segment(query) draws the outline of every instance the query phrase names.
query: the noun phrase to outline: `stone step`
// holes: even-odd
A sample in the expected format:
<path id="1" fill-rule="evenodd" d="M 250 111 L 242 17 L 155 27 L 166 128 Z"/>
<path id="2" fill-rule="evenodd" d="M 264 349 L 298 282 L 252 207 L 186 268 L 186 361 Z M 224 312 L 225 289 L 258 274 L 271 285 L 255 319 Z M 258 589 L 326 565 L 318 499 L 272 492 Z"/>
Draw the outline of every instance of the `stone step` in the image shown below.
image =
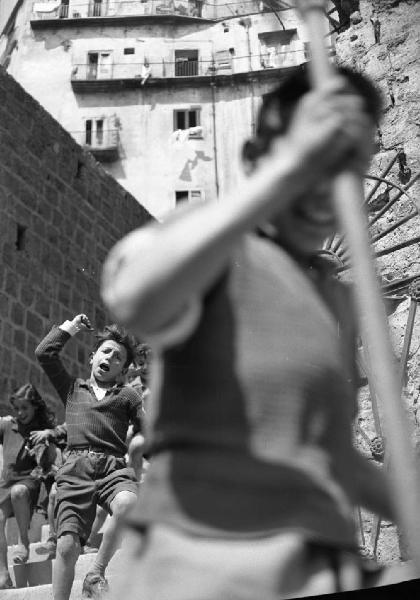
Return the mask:
<path id="1" fill-rule="evenodd" d="M 47 539 L 49 534 L 49 529 L 46 518 L 42 513 L 34 512 L 31 521 L 31 525 L 29 531 L 29 539 L 31 543 L 39 542 L 44 534 L 44 530 L 47 532 L 45 540 Z M 6 534 L 8 545 L 16 544 L 18 540 L 18 530 L 15 518 L 12 517 L 7 520 L 6 529 Z"/>
<path id="2" fill-rule="evenodd" d="M 53 600 L 52 585 L 40 585 L 40 586 L 28 588 L 23 588 L 7 590 L 0 590 L 0 600 Z M 74 582 L 71 593 L 70 600 L 81 600 L 82 586 L 82 579 Z M 108 578 L 111 588 L 112 590 L 112 580 Z M 103 595 L 103 600 L 106 600 L 106 595 Z"/>
<path id="3" fill-rule="evenodd" d="M 27 563 L 36 563 L 48 560 L 47 554 L 47 550 L 45 546 L 45 542 L 37 542 L 35 543 L 31 543 L 29 549 L 29 558 Z M 8 547 L 8 563 L 9 567 L 14 566 L 13 560 L 13 556 L 15 549 L 19 546 L 14 545 Z M 96 549 L 97 547 L 98 549 L 102 538 L 102 534 L 97 534 L 95 541 L 94 539 Z"/>
<path id="4" fill-rule="evenodd" d="M 16 588 L 26 588 L 31 587 L 44 586 L 52 583 L 52 572 L 55 561 L 48 560 L 43 561 L 29 562 L 25 564 L 9 566 L 9 570 L 13 583 Z M 95 558 L 94 554 L 80 556 L 76 564 L 75 571 L 75 581 L 82 581 L 84 578 Z M 124 560 L 121 556 L 121 551 L 118 551 L 114 556 L 107 570 L 107 576 L 117 573 L 123 566 Z M 0 591 L 0 598 L 3 598 L 3 591 Z"/>
<path id="5" fill-rule="evenodd" d="M 46 551 L 44 551 L 45 546 L 45 542 L 37 542 L 35 543 L 31 543 L 29 549 L 29 556 L 28 563 L 40 562 L 47 560 Z M 8 562 L 9 566 L 13 566 L 13 554 L 15 550 L 18 546 L 14 545 L 8 547 Z"/>

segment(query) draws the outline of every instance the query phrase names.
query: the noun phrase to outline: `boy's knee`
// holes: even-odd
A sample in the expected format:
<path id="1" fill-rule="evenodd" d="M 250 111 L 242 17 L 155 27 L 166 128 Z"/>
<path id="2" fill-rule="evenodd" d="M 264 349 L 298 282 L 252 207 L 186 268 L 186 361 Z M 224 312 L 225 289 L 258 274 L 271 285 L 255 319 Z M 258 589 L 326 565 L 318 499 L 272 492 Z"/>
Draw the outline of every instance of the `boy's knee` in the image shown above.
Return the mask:
<path id="1" fill-rule="evenodd" d="M 137 498 L 136 494 L 133 492 L 127 491 L 123 491 L 118 493 L 112 502 L 111 505 L 112 514 L 116 516 L 120 516 L 125 514 L 136 502 Z"/>
<path id="2" fill-rule="evenodd" d="M 74 533 L 69 532 L 60 536 L 57 541 L 57 553 L 63 560 L 71 562 L 76 561 L 80 553 L 81 549 L 80 539 L 78 535 Z"/>
<path id="3" fill-rule="evenodd" d="M 29 500 L 29 492 L 28 488 L 24 485 L 20 484 L 16 484 L 11 487 L 11 491 L 10 492 L 12 501 L 25 499 Z"/>

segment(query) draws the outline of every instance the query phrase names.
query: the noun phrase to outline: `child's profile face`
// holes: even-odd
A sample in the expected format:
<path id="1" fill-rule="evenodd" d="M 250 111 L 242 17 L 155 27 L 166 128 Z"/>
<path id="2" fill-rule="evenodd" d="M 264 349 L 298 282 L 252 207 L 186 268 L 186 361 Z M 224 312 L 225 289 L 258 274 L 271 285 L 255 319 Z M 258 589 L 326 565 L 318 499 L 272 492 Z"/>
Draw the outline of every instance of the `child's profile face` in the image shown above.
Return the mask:
<path id="1" fill-rule="evenodd" d="M 92 356 L 91 361 L 91 375 L 98 381 L 104 383 L 109 383 L 115 381 L 125 369 L 125 365 L 127 358 L 127 350 L 123 345 L 113 340 L 107 340 L 102 343 Z"/>
<path id="2" fill-rule="evenodd" d="M 16 417 L 19 422 L 26 425 L 30 423 L 33 419 L 35 415 L 36 409 L 29 400 L 16 398 L 12 401 L 12 406 L 16 414 Z"/>

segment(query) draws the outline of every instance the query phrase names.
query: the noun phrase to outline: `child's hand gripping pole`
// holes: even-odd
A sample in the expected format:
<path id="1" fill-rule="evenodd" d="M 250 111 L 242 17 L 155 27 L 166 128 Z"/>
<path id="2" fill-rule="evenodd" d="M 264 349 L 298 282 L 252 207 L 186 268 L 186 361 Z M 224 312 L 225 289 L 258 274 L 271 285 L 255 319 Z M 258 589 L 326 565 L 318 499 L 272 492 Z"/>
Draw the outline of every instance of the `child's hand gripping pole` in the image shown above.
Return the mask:
<path id="1" fill-rule="evenodd" d="M 420 468 L 416 468 L 413 450 L 410 440 L 410 429 L 401 400 L 401 389 L 388 332 L 388 323 L 377 280 L 367 226 L 367 219 L 363 209 L 363 185 L 359 176 L 352 172 L 344 172 L 337 176 L 334 187 L 334 197 L 336 213 L 349 247 L 355 282 L 357 306 L 364 345 L 369 349 L 373 381 L 382 408 L 387 447 L 391 459 L 390 484 L 396 516 L 407 538 L 413 560 L 420 574 L 420 520 L 418 514 L 420 503 L 420 486 L 418 472 Z M 314 88 L 325 86 L 335 71 L 329 60 L 324 43 L 324 18 L 326 1 L 322 0 L 296 0 L 296 4 L 306 25 L 311 46 L 312 59 L 310 65 L 310 74 Z"/>

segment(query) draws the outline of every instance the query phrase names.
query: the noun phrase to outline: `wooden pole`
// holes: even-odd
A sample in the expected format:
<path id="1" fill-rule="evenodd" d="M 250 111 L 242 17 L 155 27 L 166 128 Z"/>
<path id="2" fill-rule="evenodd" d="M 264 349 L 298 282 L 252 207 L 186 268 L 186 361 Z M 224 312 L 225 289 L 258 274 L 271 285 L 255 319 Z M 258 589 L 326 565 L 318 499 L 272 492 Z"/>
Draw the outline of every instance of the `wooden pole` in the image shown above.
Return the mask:
<path id="1" fill-rule="evenodd" d="M 396 371 L 394 358 L 388 331 L 388 323 L 377 280 L 367 226 L 367 217 L 362 208 L 364 195 L 362 180 L 354 172 L 343 172 L 337 176 L 334 186 L 335 209 L 342 229 L 345 234 L 351 257 L 355 282 L 355 295 L 362 332 L 363 343 L 369 350 L 372 374 L 378 398 L 383 407 L 384 425 L 387 447 L 391 458 L 390 479 L 392 498 L 398 522 L 407 538 L 412 557 L 420 573 L 420 520 L 418 516 L 418 508 L 420 504 L 420 484 L 410 440 L 409 425 L 401 401 L 400 381 Z M 322 88 L 330 79 L 334 71 L 329 61 L 323 41 L 323 32 L 325 5 L 324 0 L 297 0 L 298 7 L 306 24 L 311 45 L 310 75 L 315 88 Z"/>

